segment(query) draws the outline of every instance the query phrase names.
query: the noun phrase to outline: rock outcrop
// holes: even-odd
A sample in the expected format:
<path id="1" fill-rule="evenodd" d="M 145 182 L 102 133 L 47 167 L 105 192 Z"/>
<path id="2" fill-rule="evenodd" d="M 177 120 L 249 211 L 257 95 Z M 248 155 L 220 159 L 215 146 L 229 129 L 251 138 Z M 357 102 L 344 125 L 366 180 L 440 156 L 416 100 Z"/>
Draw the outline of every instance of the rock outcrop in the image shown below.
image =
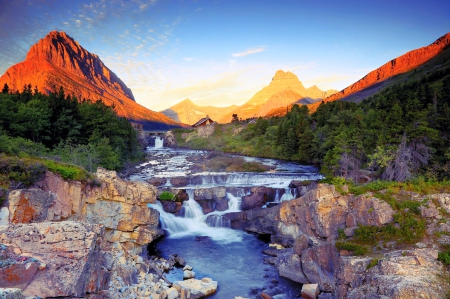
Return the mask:
<path id="1" fill-rule="evenodd" d="M 349 256 L 345 251 L 337 251 L 334 244 L 338 238 L 338 229 L 342 229 L 347 234 L 351 235 L 359 225 L 380 226 L 394 222 L 394 211 L 390 205 L 368 193 L 359 196 L 349 195 L 341 195 L 332 185 L 322 184 L 316 185 L 312 184 L 309 191 L 300 198 L 282 202 L 277 206 L 264 209 L 253 209 L 246 211 L 226 214 L 233 228 L 246 230 L 254 233 L 271 235 L 271 242 L 279 244 L 277 249 L 266 250 L 265 253 L 270 255 L 266 262 L 276 265 L 281 276 L 303 284 L 317 284 L 322 292 L 320 298 L 438 298 L 446 291 L 447 285 L 442 285 L 439 274 L 443 269 L 442 264 L 437 261 L 437 251 L 428 248 L 386 252 L 368 272 L 367 267 L 373 258 L 368 257 L 362 258 Z M 426 196 L 445 206 L 448 194 Z M 431 201 L 426 205 L 432 208 Z"/>
<path id="2" fill-rule="evenodd" d="M 58 223 L 51 222 L 13 225 L 0 227 L 0 246 L 6 247 L 5 252 L 9 252 L 7 261 L 11 261 L 6 265 L 0 266 L 0 287 L 18 288 L 23 289 L 23 296 L 38 296 L 43 298 L 68 296 L 81 297 L 88 293 L 93 293 L 107 289 L 109 280 L 108 268 L 104 268 L 104 254 L 101 250 L 102 237 L 105 229 L 100 226 L 77 222 L 66 221 Z"/>
<path id="3" fill-rule="evenodd" d="M 28 223 L 35 222 L 72 220 L 95 224 L 102 224 L 105 228 L 106 240 L 112 242 L 120 242 L 131 251 L 138 252 L 142 249 L 142 245 L 147 244 L 164 233 L 158 228 L 159 218 L 159 212 L 148 208 L 147 204 L 156 202 L 156 188 L 144 182 L 134 182 L 121 180 L 114 171 L 109 171 L 99 168 L 97 172 L 97 177 L 100 181 L 100 186 L 92 186 L 86 183 L 64 181 L 58 176 L 48 172 L 45 178 L 40 184 L 41 189 L 32 189 L 14 190 L 9 195 L 10 222 L 15 223 Z"/>
<path id="4" fill-rule="evenodd" d="M 339 296 L 351 299 L 368 298 L 383 298 L 402 299 L 425 298 L 442 298 L 443 293 L 446 291 L 446 287 L 442 280 L 442 265 L 436 261 L 438 254 L 436 250 L 427 248 L 428 249 L 419 249 L 398 251 L 394 251 L 384 255 L 373 268 L 367 269 L 368 264 L 373 260 L 369 258 L 343 257 L 338 277 L 339 285 Z"/>
<path id="5" fill-rule="evenodd" d="M 180 127 L 179 123 L 160 113 L 149 110 L 135 102 L 132 92 L 121 79 L 106 66 L 97 55 L 90 53 L 64 32 L 52 31 L 30 48 L 25 60 L 9 68 L 0 78 L 0 87 L 7 83 L 11 91 L 23 90 L 24 85 L 31 84 L 32 88 L 37 87 L 41 93 L 58 92 L 61 85 L 66 94 L 76 96 L 79 100 L 86 99 L 96 100 L 101 99 L 107 106 L 113 106 L 118 115 L 143 124 L 146 129 L 150 128 L 157 129 Z"/>
<path id="6" fill-rule="evenodd" d="M 86 183 L 65 181 L 49 172 L 35 189 L 14 190 L 9 195 L 8 223 L 0 225 L 0 297 L 5 298 L 52 298 L 56 297 L 70 298 L 201 298 L 215 292 L 218 283 L 208 278 L 192 279 L 172 285 L 165 277 L 164 272 L 176 265 L 186 265 L 184 259 L 179 256 L 174 256 L 168 261 L 163 259 L 151 260 L 140 255 L 146 252 L 145 246 L 163 233 L 159 226 L 159 212 L 148 207 L 147 204 L 156 202 L 156 189 L 147 183 L 126 181 L 119 178 L 115 172 L 98 169 L 97 174 L 98 184 L 92 185 Z M 195 275 L 190 266 L 189 270 L 190 278 Z"/>

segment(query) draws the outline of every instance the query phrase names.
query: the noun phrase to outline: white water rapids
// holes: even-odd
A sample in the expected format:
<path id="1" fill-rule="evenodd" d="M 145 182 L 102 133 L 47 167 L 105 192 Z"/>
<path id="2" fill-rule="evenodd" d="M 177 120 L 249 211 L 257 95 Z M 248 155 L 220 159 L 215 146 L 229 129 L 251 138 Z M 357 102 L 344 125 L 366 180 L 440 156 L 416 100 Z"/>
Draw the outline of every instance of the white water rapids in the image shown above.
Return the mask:
<path id="1" fill-rule="evenodd" d="M 188 236 L 208 236 L 213 240 L 225 244 L 235 242 L 240 242 L 242 239 L 242 232 L 230 229 L 230 224 L 228 219 L 222 216 L 227 213 L 240 211 L 240 197 L 236 197 L 227 192 L 227 198 L 229 202 L 229 208 L 225 211 L 215 211 L 206 215 L 203 212 L 201 207 L 194 199 L 194 189 L 188 189 L 189 200 L 183 203 L 182 211 L 183 217 L 178 217 L 170 213 L 165 212 L 160 202 L 148 205 L 160 212 L 161 228 L 167 231 L 169 238 L 178 238 Z"/>

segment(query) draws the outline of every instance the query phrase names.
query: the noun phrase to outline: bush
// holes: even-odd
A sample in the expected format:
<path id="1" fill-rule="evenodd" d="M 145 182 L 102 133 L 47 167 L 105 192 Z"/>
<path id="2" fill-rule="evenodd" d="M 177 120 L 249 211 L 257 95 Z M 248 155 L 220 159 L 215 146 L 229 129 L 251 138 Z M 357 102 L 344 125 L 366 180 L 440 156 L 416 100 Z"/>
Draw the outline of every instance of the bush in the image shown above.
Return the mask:
<path id="1" fill-rule="evenodd" d="M 370 263 L 367 265 L 366 270 L 367 270 L 374 267 L 378 265 L 378 263 L 379 259 L 375 258 L 376 259 L 372 259 Z"/>
<path id="2" fill-rule="evenodd" d="M 445 249 L 447 250 L 438 253 L 438 260 L 445 264 L 446 266 L 450 265 L 450 248 Z"/>
<path id="3" fill-rule="evenodd" d="M 175 195 L 167 191 L 163 191 L 159 196 L 159 200 L 166 201 L 173 201 L 175 197 Z"/>
<path id="4" fill-rule="evenodd" d="M 64 180 L 70 180 L 85 181 L 92 180 L 93 176 L 81 167 L 73 165 L 56 162 L 52 160 L 42 160 L 42 162 L 47 168 L 50 171 L 61 176 Z"/>
<path id="5" fill-rule="evenodd" d="M 367 254 L 368 250 L 365 246 L 360 245 L 348 242 L 339 241 L 335 243 L 335 247 L 340 250 L 346 250 L 352 252 L 354 256 L 355 255 L 359 256 Z"/>

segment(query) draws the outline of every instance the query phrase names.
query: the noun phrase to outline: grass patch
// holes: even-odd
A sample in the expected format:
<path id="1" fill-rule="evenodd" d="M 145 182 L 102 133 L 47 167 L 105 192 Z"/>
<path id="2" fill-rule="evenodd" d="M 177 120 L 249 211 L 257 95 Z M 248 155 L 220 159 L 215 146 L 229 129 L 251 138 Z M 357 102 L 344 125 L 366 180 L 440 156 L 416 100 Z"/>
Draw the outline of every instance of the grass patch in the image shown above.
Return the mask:
<path id="1" fill-rule="evenodd" d="M 73 180 L 85 182 L 93 179 L 93 175 L 81 167 L 69 164 L 62 163 L 56 162 L 52 160 L 40 160 L 47 168 L 50 171 L 61 176 L 64 180 Z"/>
<path id="2" fill-rule="evenodd" d="M 341 241 L 339 241 L 335 243 L 335 247 L 339 250 L 346 250 L 350 252 L 354 255 L 359 256 L 364 255 L 368 253 L 368 251 L 367 247 L 363 246 L 362 245 L 349 242 Z"/>
<path id="3" fill-rule="evenodd" d="M 450 247 L 447 247 L 446 250 L 442 251 L 438 253 L 438 260 L 440 261 L 447 266 L 450 265 Z"/>
<path id="4" fill-rule="evenodd" d="M 159 199 L 162 201 L 174 201 L 175 195 L 167 191 L 163 191 L 159 196 Z"/>
<path id="5" fill-rule="evenodd" d="M 378 265 L 378 263 L 379 259 L 375 258 L 376 259 L 372 259 L 370 263 L 366 266 L 366 270 L 367 270 L 374 267 Z"/>

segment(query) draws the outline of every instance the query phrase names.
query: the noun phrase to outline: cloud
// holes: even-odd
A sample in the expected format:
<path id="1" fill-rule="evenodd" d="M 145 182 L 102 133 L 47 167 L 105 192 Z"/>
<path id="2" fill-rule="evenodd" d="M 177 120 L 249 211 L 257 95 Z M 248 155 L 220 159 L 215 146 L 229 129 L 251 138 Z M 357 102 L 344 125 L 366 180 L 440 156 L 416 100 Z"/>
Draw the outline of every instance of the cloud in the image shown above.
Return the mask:
<path id="1" fill-rule="evenodd" d="M 187 62 L 190 62 L 194 60 L 194 58 L 188 57 L 187 57 L 183 59 Z"/>
<path id="2" fill-rule="evenodd" d="M 259 47 L 257 48 L 249 49 L 243 52 L 235 53 L 232 54 L 232 57 L 243 57 L 249 55 L 255 54 L 256 53 L 263 52 L 265 49 L 265 47 Z"/>
<path id="3" fill-rule="evenodd" d="M 196 9 L 195 12 L 196 13 L 202 10 L 202 8 L 200 7 Z"/>

